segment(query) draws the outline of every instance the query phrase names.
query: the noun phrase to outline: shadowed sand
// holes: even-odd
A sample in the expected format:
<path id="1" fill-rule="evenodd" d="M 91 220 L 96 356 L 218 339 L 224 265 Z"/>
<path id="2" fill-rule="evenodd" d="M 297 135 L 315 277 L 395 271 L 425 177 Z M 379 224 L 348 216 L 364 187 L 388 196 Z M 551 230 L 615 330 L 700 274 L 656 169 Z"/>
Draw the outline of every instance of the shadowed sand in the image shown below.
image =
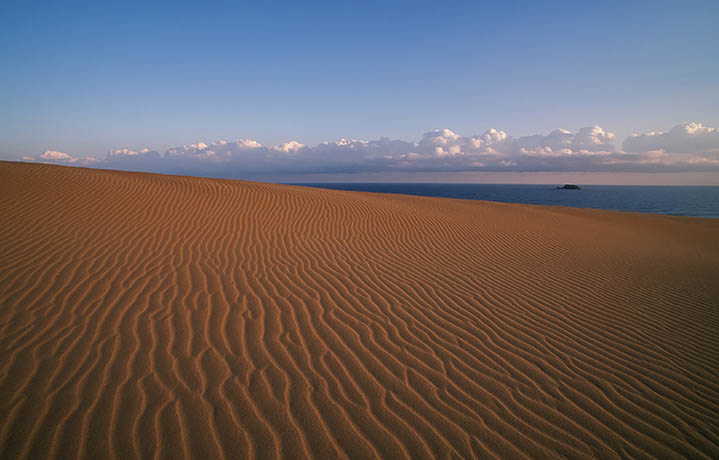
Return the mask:
<path id="1" fill-rule="evenodd" d="M 325 190 L 289 186 L 1 162 L 0 179 L 0 458 L 374 458 L 719 458 L 719 220 L 674 217 Z"/>

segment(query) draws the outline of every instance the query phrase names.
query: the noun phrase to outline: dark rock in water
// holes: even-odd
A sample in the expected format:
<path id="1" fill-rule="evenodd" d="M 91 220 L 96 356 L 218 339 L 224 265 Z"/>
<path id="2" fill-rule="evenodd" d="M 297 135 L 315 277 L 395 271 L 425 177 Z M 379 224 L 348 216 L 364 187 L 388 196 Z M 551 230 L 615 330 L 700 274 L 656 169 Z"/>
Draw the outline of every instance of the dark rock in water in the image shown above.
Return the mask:
<path id="1" fill-rule="evenodd" d="M 578 185 L 570 184 L 566 184 L 560 187 L 557 187 L 557 189 L 566 190 L 581 190 L 581 189 Z"/>

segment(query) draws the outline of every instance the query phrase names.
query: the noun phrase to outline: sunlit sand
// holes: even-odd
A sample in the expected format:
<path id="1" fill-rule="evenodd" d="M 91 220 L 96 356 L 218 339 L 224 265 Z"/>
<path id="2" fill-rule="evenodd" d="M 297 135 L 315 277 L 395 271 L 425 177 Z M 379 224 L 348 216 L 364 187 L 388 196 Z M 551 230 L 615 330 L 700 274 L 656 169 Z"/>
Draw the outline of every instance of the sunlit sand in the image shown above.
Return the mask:
<path id="1" fill-rule="evenodd" d="M 268 184 L 0 162 L 0 458 L 373 458 L 719 458 L 719 220 L 336 191 Z"/>

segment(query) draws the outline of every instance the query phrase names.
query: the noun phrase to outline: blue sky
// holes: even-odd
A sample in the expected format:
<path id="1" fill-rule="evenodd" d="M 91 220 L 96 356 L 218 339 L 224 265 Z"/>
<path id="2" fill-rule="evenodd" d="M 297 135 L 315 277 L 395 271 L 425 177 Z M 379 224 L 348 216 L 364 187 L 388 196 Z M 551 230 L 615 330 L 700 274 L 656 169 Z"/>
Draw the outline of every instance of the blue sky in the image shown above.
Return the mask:
<path id="1" fill-rule="evenodd" d="M 575 132 L 596 125 L 615 135 L 612 142 L 618 151 L 629 134 L 665 131 L 692 121 L 710 128 L 719 126 L 719 2 L 556 2 L 552 3 L 528 2 L 365 2 L 265 2 L 252 5 L 229 3 L 60 2 L 4 1 L 0 7 L 0 158 L 13 159 L 36 156 L 47 150 L 103 159 L 112 148 L 149 149 L 163 153 L 171 147 L 224 140 L 253 139 L 266 146 L 294 140 L 309 146 L 342 138 L 372 140 L 388 137 L 417 143 L 431 130 L 447 128 L 466 137 L 483 134 L 492 127 L 517 137 L 549 133 L 560 127 Z"/>

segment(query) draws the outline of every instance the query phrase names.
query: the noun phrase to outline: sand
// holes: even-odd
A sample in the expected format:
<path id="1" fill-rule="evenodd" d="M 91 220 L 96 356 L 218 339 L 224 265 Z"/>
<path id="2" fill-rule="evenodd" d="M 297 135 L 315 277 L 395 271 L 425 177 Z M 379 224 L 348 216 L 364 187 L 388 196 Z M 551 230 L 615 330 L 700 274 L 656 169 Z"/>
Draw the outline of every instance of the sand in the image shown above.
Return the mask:
<path id="1" fill-rule="evenodd" d="M 719 458 L 719 220 L 325 190 L 269 184 L 1 162 L 0 179 L 0 459 L 71 458 L 413 458 Z"/>

